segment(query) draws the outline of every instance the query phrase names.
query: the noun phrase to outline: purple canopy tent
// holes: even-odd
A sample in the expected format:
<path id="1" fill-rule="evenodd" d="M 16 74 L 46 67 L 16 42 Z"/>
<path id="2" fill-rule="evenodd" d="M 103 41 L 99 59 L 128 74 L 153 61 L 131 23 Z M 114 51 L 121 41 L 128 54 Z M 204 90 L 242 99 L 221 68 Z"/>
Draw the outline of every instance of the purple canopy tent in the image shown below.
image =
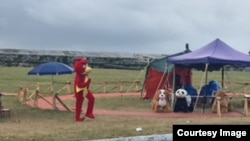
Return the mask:
<path id="1" fill-rule="evenodd" d="M 215 40 L 209 43 L 201 48 L 186 54 L 181 55 L 167 58 L 167 62 L 171 64 L 175 64 L 176 65 L 190 68 L 194 68 L 200 70 L 206 71 L 206 78 L 205 83 L 207 83 L 207 71 L 220 70 L 221 68 L 222 72 L 222 86 L 223 88 L 224 74 L 224 67 L 225 65 L 238 66 L 250 66 L 250 56 L 246 54 L 244 54 L 234 49 L 219 39 L 215 39 Z M 204 109 L 203 107 L 203 111 L 204 113 Z"/>
<path id="2" fill-rule="evenodd" d="M 246 54 L 244 54 L 232 48 L 225 43 L 219 39 L 217 39 L 197 50 L 193 51 L 189 53 L 178 56 L 170 57 L 167 59 L 167 63 L 178 64 L 188 67 L 202 69 L 199 65 L 204 64 L 209 64 L 209 66 L 214 66 L 214 68 L 210 68 L 210 70 L 216 70 L 224 66 L 225 65 L 235 65 L 246 66 L 250 66 L 250 56 Z"/>

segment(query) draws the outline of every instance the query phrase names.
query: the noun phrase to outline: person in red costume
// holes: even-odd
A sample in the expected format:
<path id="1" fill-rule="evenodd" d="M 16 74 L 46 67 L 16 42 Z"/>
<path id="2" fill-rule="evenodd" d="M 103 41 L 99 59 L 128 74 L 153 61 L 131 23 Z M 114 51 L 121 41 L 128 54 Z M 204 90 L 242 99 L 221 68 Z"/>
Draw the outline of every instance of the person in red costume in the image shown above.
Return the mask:
<path id="1" fill-rule="evenodd" d="M 76 122 L 80 122 L 84 121 L 85 117 L 81 117 L 82 107 L 83 103 L 85 98 L 89 99 L 88 100 L 87 110 L 85 116 L 89 118 L 94 119 L 95 117 L 93 113 L 95 98 L 89 88 L 90 86 L 91 80 L 88 76 L 88 72 L 89 74 L 91 72 L 91 68 L 88 65 L 88 61 L 84 58 L 77 58 L 74 65 L 75 76 L 74 83 L 74 92 L 76 99 L 75 116 L 75 120 Z"/>

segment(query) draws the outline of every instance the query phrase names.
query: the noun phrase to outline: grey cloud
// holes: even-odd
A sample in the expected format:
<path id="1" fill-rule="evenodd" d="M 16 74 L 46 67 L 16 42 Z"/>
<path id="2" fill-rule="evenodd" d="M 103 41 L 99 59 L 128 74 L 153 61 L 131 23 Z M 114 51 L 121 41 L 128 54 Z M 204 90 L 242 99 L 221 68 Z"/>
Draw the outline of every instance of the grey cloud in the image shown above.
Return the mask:
<path id="1" fill-rule="evenodd" d="M 135 1 L 131 0 L 76 0 L 72 1 L 68 0 L 14 0 L 8 1 L 4 0 L 0 0 L 0 48 L 46 49 L 63 50 L 96 51 L 127 52 L 162 53 L 175 53 L 184 49 L 185 43 L 190 43 L 191 49 L 197 49 L 216 38 L 220 38 L 232 46 L 237 46 L 236 48 L 243 52 L 248 52 L 248 39 L 250 32 L 248 27 L 250 20 L 249 16 L 242 13 L 247 13 L 250 6 L 249 2 L 242 0 L 236 1 L 230 0 L 221 2 L 216 0 L 205 1 L 195 0 L 184 1 L 182 0 L 160 0 L 156 1 L 138 0 Z"/>

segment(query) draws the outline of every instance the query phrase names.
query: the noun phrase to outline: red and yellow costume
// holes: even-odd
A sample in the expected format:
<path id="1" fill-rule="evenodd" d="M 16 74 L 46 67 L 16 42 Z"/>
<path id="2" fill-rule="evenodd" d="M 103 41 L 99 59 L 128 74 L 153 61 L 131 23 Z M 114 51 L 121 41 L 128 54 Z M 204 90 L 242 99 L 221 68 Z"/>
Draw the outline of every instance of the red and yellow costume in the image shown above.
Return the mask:
<path id="1" fill-rule="evenodd" d="M 87 98 L 88 100 L 87 110 L 85 116 L 89 118 L 94 119 L 95 117 L 93 113 L 95 98 L 89 88 L 90 86 L 91 80 L 88 76 L 88 73 L 90 73 L 91 69 L 92 68 L 88 67 L 88 63 L 86 59 L 82 58 L 77 58 L 74 65 L 75 76 L 74 83 L 74 90 L 76 99 L 75 116 L 75 120 L 76 122 L 80 122 L 84 120 L 84 117 L 80 117 L 82 111 L 82 107 L 84 99 Z"/>

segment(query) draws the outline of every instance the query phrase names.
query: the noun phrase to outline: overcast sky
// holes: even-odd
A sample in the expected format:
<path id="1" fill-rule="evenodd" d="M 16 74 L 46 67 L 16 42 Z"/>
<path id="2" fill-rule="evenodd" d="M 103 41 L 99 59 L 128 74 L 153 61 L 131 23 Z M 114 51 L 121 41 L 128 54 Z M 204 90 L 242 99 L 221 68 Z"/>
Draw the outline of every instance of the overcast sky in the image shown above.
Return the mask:
<path id="1" fill-rule="evenodd" d="M 214 40 L 218 38 L 235 49 L 246 54 L 250 51 L 250 1 L 246 0 L 0 0 L 0 48 L 28 49 L 43 50 L 66 50 L 79 51 L 112 52 L 145 53 L 168 54 L 176 53 L 185 50 L 185 44 L 188 43 L 191 50 L 198 49 Z"/>

